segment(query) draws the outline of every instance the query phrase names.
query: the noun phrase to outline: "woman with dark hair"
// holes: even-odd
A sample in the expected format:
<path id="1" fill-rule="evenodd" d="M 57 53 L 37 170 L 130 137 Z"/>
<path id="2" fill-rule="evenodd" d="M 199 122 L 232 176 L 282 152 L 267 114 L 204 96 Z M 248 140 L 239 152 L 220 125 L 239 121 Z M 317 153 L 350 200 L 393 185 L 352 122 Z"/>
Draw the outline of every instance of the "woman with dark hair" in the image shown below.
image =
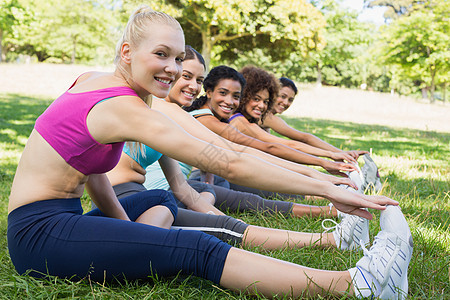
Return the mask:
<path id="1" fill-rule="evenodd" d="M 303 152 L 305 164 L 320 166 L 331 173 L 337 175 L 348 176 L 340 171 L 348 172 L 355 171 L 356 167 L 352 164 L 345 164 L 338 161 L 345 159 L 346 155 L 342 153 L 331 153 L 323 150 L 297 141 L 287 140 L 271 135 L 258 126 L 258 122 L 262 122 L 274 104 L 275 97 L 277 97 L 279 90 L 278 80 L 273 75 L 262 69 L 252 66 L 242 68 L 241 73 L 244 77 L 247 83 L 243 92 L 241 101 L 235 113 L 229 119 L 229 123 L 243 133 L 260 140 L 267 142 L 279 143 L 297 150 Z M 321 156 L 328 157 L 336 161 L 332 161 L 318 157 Z M 339 166 L 337 169 L 336 164 Z"/>
<path id="2" fill-rule="evenodd" d="M 262 142 L 241 134 L 228 124 L 219 120 L 221 113 L 216 106 L 215 97 L 203 96 L 195 100 L 191 106 L 185 94 L 196 95 L 200 92 L 199 86 L 195 91 L 186 89 L 185 79 L 182 77 L 174 86 L 165 101 L 182 106 L 192 114 L 201 123 L 214 132 L 231 141 L 248 146 L 274 154 L 279 154 L 275 150 L 277 145 L 280 150 L 287 147 L 281 145 Z M 297 216 L 334 216 L 338 214 L 337 210 L 328 206 L 316 206 L 306 205 L 290 202 L 266 200 L 253 193 L 245 193 L 229 189 L 212 183 L 217 183 L 218 179 L 230 186 L 228 182 L 218 176 L 214 176 L 215 180 L 211 180 L 211 185 L 205 185 L 213 187 L 216 197 L 215 206 L 221 209 L 229 209 L 233 211 L 247 211 L 278 212 L 288 216 L 292 215 Z M 220 66 L 212 69 L 204 80 L 203 85 L 207 95 L 218 93 L 224 93 L 225 89 L 220 85 L 225 82 L 236 83 L 239 89 L 238 94 L 239 98 L 241 88 L 245 83 L 242 75 L 232 68 L 224 66 Z M 146 168 L 146 179 L 144 185 L 147 189 L 169 189 L 169 184 L 166 179 L 166 174 L 158 163 L 154 163 Z M 353 183 L 347 179 L 330 176 L 302 166 L 291 164 L 311 176 L 315 176 L 322 180 L 330 180 L 336 184 L 350 184 L 354 187 Z M 198 189 L 200 176 L 195 176 L 200 173 L 196 171 L 191 172 L 192 167 L 180 162 L 180 166 L 185 178 L 191 175 L 188 183 L 200 192 L 205 192 L 204 188 Z M 297 195 L 269 192 L 265 190 L 264 195 L 268 197 L 280 197 L 293 199 L 302 198 Z M 221 86 L 218 91 L 217 86 Z M 232 134 L 228 134 L 231 130 Z"/>
<path id="3" fill-rule="evenodd" d="M 328 152 L 341 153 L 346 161 L 357 163 L 358 156 L 368 153 L 367 151 L 357 150 L 343 151 L 322 140 L 313 134 L 302 132 L 289 126 L 284 120 L 280 118 L 277 114 L 281 114 L 289 108 L 293 102 L 298 92 L 296 84 L 290 79 L 282 76 L 279 80 L 281 86 L 278 94 L 274 102 L 272 109 L 268 109 L 266 116 L 263 120 L 259 121 L 260 126 L 267 131 L 271 129 L 283 136 L 287 137 L 295 141 L 298 141 L 323 150 Z"/>

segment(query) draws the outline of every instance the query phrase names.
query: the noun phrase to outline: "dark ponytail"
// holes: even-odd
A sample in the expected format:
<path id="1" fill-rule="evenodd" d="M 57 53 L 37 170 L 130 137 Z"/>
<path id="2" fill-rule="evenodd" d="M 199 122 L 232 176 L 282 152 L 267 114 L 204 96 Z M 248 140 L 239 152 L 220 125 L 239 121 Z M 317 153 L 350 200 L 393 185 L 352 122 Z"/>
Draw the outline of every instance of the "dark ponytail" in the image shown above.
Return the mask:
<path id="1" fill-rule="evenodd" d="M 213 91 L 221 80 L 225 79 L 229 79 L 234 80 L 239 82 L 241 86 L 241 89 L 243 89 L 246 83 L 244 77 L 236 70 L 230 67 L 223 65 L 216 67 L 212 69 L 206 77 L 203 83 L 203 88 L 205 92 L 209 91 Z M 190 107 L 186 107 L 183 109 L 189 112 L 196 110 L 204 106 L 208 99 L 206 95 L 203 95 L 195 100 Z"/>
<path id="2" fill-rule="evenodd" d="M 204 106 L 207 101 L 207 96 L 205 95 L 202 96 L 197 98 L 193 101 L 191 105 L 187 107 L 183 107 L 184 110 L 188 112 L 189 112 L 200 109 L 203 105 Z"/>

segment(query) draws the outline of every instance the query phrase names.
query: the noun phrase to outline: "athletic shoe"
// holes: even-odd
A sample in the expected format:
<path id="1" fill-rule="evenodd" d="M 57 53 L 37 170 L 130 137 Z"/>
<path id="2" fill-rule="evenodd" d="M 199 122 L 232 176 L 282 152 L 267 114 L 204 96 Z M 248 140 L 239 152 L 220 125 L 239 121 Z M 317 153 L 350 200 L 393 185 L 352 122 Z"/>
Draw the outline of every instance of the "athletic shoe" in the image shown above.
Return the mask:
<path id="1" fill-rule="evenodd" d="M 403 214 L 398 206 L 387 206 L 386 210 L 381 212 L 380 222 L 381 230 L 375 238 L 375 240 L 369 251 L 363 246 L 364 255 L 356 264 L 357 268 L 363 269 L 369 273 L 377 280 L 380 285 L 381 290 L 373 293 L 382 299 L 404 299 L 408 292 L 408 285 L 407 272 L 413 249 L 413 243 L 411 233 L 409 227 Z"/>
<path id="2" fill-rule="evenodd" d="M 344 250 L 346 249 L 351 250 L 360 249 L 361 243 L 365 245 L 369 243 L 369 229 L 368 220 L 364 218 L 357 216 L 344 213 L 341 212 L 342 216 L 342 219 L 340 223 L 334 222 L 336 221 L 330 219 L 326 219 L 322 221 L 322 227 L 327 231 L 334 229 L 333 234 L 336 242 L 337 248 Z M 326 227 L 324 223 L 328 221 L 336 225 L 331 227 Z"/>
<path id="3" fill-rule="evenodd" d="M 337 214 L 338 219 L 341 220 L 344 216 L 349 215 L 347 214 L 343 212 L 342 212 L 336 208 Z M 334 207 L 333 203 L 330 203 L 328 204 L 329 208 L 329 212 L 331 215 L 332 209 Z"/>
<path id="4" fill-rule="evenodd" d="M 353 188 L 349 186 L 344 184 L 340 184 L 339 186 L 345 189 L 355 191 L 362 194 L 364 193 L 363 184 L 365 180 L 364 181 L 364 177 L 362 171 L 357 163 L 356 162 L 355 166 L 357 169 L 357 171 L 347 172 L 344 173 L 347 174 L 350 180 L 352 180 L 355 184 L 357 186 L 358 190 L 356 190 Z"/>
<path id="5" fill-rule="evenodd" d="M 345 214 L 346 216 L 346 214 L 337 209 L 336 208 L 337 214 L 338 219 L 342 219 Z M 330 202 L 328 205 L 329 209 L 329 214 L 333 213 L 332 212 L 332 208 L 334 207 L 333 203 Z"/>
<path id="6" fill-rule="evenodd" d="M 353 171 L 349 173 L 348 174 L 349 178 L 355 183 L 358 188 L 357 192 L 363 194 L 364 192 L 363 184 L 364 182 L 364 177 L 362 171 L 358 165 L 357 163 L 356 165 L 357 171 Z"/>
<path id="7" fill-rule="evenodd" d="M 372 189 L 376 192 L 379 192 L 381 190 L 382 186 L 379 175 L 378 168 L 375 163 L 372 159 L 369 154 L 364 154 L 363 157 L 365 163 L 361 169 L 363 177 L 363 181 L 362 188 L 363 192 L 368 189 Z"/>

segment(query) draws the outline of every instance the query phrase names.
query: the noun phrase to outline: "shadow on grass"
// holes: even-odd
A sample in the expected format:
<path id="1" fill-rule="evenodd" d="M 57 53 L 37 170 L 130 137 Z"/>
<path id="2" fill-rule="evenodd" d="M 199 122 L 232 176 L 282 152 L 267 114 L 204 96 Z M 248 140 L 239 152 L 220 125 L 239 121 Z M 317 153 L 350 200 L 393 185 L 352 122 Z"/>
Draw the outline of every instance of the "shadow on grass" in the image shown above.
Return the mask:
<path id="1" fill-rule="evenodd" d="M 21 148 L 25 145 L 17 139 L 21 137 L 27 138 L 33 129 L 36 118 L 46 109 L 51 102 L 51 100 L 41 98 L 37 98 L 15 94 L 0 94 L 0 104 L 1 108 L 0 117 L 0 142 L 6 143 L 9 147 L 16 148 Z"/>

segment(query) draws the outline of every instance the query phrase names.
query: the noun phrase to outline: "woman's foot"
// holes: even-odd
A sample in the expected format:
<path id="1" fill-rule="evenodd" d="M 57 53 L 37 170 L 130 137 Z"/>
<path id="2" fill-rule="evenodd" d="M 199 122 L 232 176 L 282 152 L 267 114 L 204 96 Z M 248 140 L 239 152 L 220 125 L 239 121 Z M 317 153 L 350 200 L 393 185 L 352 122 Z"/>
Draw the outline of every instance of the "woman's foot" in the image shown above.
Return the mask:
<path id="1" fill-rule="evenodd" d="M 413 249 L 413 242 L 411 233 L 409 227 L 403 214 L 398 206 L 387 206 L 386 210 L 381 212 L 380 221 L 381 230 L 376 237 L 372 247 L 368 250 L 363 247 L 364 255 L 356 264 L 357 269 L 364 278 L 363 282 L 367 283 L 366 286 L 361 286 L 355 285 L 357 289 L 365 290 L 377 297 L 384 299 L 404 299 L 408 292 L 408 283 L 407 272 Z"/>
<path id="2" fill-rule="evenodd" d="M 322 227 L 327 230 L 335 229 L 333 232 L 333 236 L 335 240 L 337 248 L 344 250 L 353 250 L 361 248 L 361 243 L 366 246 L 369 242 L 369 225 L 367 219 L 352 215 L 343 213 L 341 212 L 342 219 L 340 223 L 335 222 L 334 220 L 328 219 L 323 220 Z M 331 222 L 335 224 L 335 226 L 329 227 L 324 226 L 325 221 Z"/>
<path id="3" fill-rule="evenodd" d="M 363 177 L 362 189 L 365 190 L 370 189 L 368 190 L 372 189 L 376 192 L 379 192 L 381 190 L 382 186 L 380 179 L 380 174 L 379 176 L 378 168 L 373 160 L 370 156 L 369 154 L 364 154 L 363 157 L 365 163 L 361 169 Z"/>

